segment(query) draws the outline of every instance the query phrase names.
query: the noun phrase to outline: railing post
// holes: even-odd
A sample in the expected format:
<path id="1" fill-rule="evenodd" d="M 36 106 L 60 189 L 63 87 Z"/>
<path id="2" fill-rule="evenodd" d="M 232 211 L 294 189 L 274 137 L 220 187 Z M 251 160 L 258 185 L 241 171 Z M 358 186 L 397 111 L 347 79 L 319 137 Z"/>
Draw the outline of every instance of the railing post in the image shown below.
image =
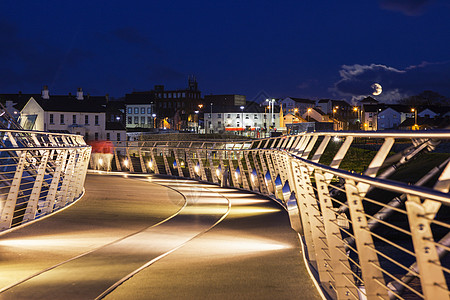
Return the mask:
<path id="1" fill-rule="evenodd" d="M 39 198 L 40 196 L 46 168 L 49 155 L 49 151 L 42 151 L 42 156 L 39 165 L 37 169 L 37 174 L 35 180 L 25 213 L 23 220 L 25 223 L 34 219 L 37 211 Z"/>
<path id="2" fill-rule="evenodd" d="M 141 147 L 139 147 L 138 150 L 139 158 L 142 172 L 145 173 L 147 173 L 147 171 L 143 157 L 141 149 Z"/>
<path id="3" fill-rule="evenodd" d="M 351 180 L 346 180 L 345 187 L 351 219 L 353 226 L 353 231 L 358 252 L 359 263 L 361 270 L 364 283 L 365 293 L 368 299 L 389 299 L 385 288 L 386 284 L 383 277 L 377 254 L 374 250 L 375 247 L 372 236 L 369 230 L 361 196 L 355 182 Z"/>
<path id="4" fill-rule="evenodd" d="M 16 205 L 22 179 L 22 176 L 25 164 L 26 158 L 26 151 L 21 151 L 12 182 L 6 200 L 3 205 L 1 212 L 0 226 L 0 230 L 2 230 L 10 228 L 13 220 L 14 210 Z"/>
<path id="5" fill-rule="evenodd" d="M 57 153 L 57 158 L 55 164 L 56 165 L 55 169 L 49 189 L 46 202 L 45 203 L 42 209 L 45 214 L 51 213 L 53 211 L 54 205 L 56 201 L 58 189 L 58 186 L 60 182 L 61 178 L 61 173 L 65 166 L 65 162 L 67 158 L 68 150 L 62 150 Z"/>
<path id="6" fill-rule="evenodd" d="M 424 205 L 422 205 L 419 197 L 410 195 L 407 195 L 406 207 L 410 226 L 410 231 L 415 234 L 412 234 L 412 237 L 418 268 L 420 272 L 420 281 L 425 299 L 449 299 L 449 295 L 448 288 L 440 261 L 437 251 L 430 225 L 431 225 L 431 220 L 427 217 L 427 213 Z"/>
<path id="7" fill-rule="evenodd" d="M 336 291 L 337 299 L 349 299 L 352 294 L 354 298 L 358 293 L 356 290 L 348 281 L 353 281 L 353 277 L 344 275 L 349 273 L 350 267 L 345 251 L 345 248 L 340 229 L 337 223 L 336 211 L 333 207 L 325 177 L 322 171 L 316 169 L 314 173 L 317 187 L 318 198 L 319 198 L 323 221 L 325 234 L 327 242 L 327 248 L 330 256 L 329 261 L 331 268 L 327 271 L 332 273 L 332 281 L 331 283 Z M 330 290 L 329 293 L 334 294 Z"/>
<path id="8" fill-rule="evenodd" d="M 247 190 L 251 190 L 250 189 L 245 172 L 243 166 L 242 161 L 241 161 L 243 154 L 242 156 L 242 151 L 238 151 L 237 153 L 237 157 L 238 165 L 240 170 L 240 174 L 243 188 Z"/>

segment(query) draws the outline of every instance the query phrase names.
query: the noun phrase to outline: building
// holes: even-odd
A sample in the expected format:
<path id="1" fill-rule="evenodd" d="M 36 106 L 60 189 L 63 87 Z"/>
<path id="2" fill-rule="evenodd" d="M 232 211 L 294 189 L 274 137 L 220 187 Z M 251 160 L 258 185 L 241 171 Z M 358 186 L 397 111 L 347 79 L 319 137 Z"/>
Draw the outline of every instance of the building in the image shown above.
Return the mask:
<path id="1" fill-rule="evenodd" d="M 47 86 L 44 87 L 40 94 L 2 94 L 1 98 L 14 105 L 15 109 L 20 109 L 19 118 L 19 122 L 23 128 L 30 130 L 46 131 L 53 132 L 64 132 L 83 135 L 86 141 L 93 140 L 107 140 L 106 113 L 109 101 L 109 96 L 96 96 L 84 95 L 82 89 L 78 88 L 76 95 L 51 95 Z M 126 132 L 123 127 L 120 131 L 117 124 L 115 125 L 114 132 L 114 137 L 110 131 L 110 139 L 115 140 L 120 133 L 120 140 L 126 140 Z M 119 123 L 117 112 L 113 115 L 116 121 L 110 123 Z"/>
<path id="2" fill-rule="evenodd" d="M 215 106 L 213 113 L 204 112 L 204 128 L 206 133 L 221 133 L 228 132 L 242 134 L 255 137 L 262 137 L 268 135 L 270 131 L 276 131 L 280 129 L 279 108 L 275 106 L 274 113 L 270 113 L 270 112 L 265 105 L 261 105 L 254 102 L 247 102 L 247 105 L 238 107 L 234 106 Z"/>
<path id="3" fill-rule="evenodd" d="M 132 93 L 130 94 L 126 94 L 125 100 L 126 122 L 126 128 L 153 128 L 157 127 L 156 120 L 156 115 L 154 107 L 155 105 L 155 95 L 151 93 Z"/>
<path id="4" fill-rule="evenodd" d="M 279 101 L 279 104 L 281 104 L 283 108 L 283 112 L 284 114 L 291 113 L 298 113 L 302 115 L 307 112 L 308 108 L 314 108 L 315 106 L 315 101 L 313 100 L 298 98 L 291 97 L 287 97 Z"/>
<path id="5" fill-rule="evenodd" d="M 153 90 L 140 92 L 133 92 L 130 94 L 126 94 L 125 100 L 127 108 L 127 120 L 126 124 L 128 128 L 140 127 L 161 128 L 180 130 L 193 130 L 197 123 L 194 121 L 196 112 L 203 103 L 197 81 L 194 77 L 189 77 L 187 88 L 171 90 L 166 90 L 163 85 L 155 85 Z M 131 106 L 131 112 L 129 109 Z"/>
<path id="6" fill-rule="evenodd" d="M 205 95 L 204 98 L 205 112 L 207 108 L 210 105 L 212 110 L 214 106 L 220 105 L 218 106 L 238 106 L 236 107 L 245 106 L 246 104 L 246 96 L 242 95 L 234 94 L 230 94 L 226 95 Z"/>

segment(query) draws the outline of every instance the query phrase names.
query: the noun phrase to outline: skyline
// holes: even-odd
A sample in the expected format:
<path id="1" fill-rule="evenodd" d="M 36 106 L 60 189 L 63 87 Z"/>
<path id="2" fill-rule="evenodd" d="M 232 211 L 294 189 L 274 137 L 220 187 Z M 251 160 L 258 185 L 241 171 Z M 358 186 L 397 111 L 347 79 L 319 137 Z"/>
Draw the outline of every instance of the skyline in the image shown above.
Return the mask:
<path id="1" fill-rule="evenodd" d="M 444 36 L 450 31 L 450 20 L 446 17 L 450 11 L 450 5 L 443 0 L 427 1 L 384 0 L 361 3 L 354 1 L 339 3 L 330 0 L 312 4 L 293 1 L 274 2 L 270 1 L 222 1 L 218 2 L 196 1 L 185 2 L 177 0 L 160 3 L 133 1 L 126 6 L 120 1 L 110 1 L 105 5 L 83 0 L 76 3 L 19 1 L 4 0 L 0 4 L 0 38 L 6 43 L 0 49 L 0 93 L 37 93 L 47 84 L 52 94 L 74 94 L 79 86 L 92 95 L 109 94 L 113 97 L 120 97 L 135 90 L 140 91 L 153 89 L 154 85 L 163 85 L 168 89 L 185 88 L 189 74 L 196 77 L 203 95 L 214 94 L 243 94 L 250 100 L 262 91 L 275 98 L 294 97 L 315 99 L 328 98 L 351 100 L 371 95 L 373 83 L 379 83 L 384 91 L 376 98 L 385 102 L 431 90 L 450 98 L 450 40 Z"/>

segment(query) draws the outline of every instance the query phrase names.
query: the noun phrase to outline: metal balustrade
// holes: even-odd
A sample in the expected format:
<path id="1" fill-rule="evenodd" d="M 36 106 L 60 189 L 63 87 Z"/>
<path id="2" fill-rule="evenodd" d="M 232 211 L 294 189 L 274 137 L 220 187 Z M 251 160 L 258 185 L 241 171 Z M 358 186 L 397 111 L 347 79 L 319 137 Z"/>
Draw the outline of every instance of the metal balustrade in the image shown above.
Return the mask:
<path id="1" fill-rule="evenodd" d="M 341 132 L 307 133 L 298 135 L 240 142 L 218 141 L 149 141 L 117 142 L 114 150 L 113 167 L 125 171 L 162 174 L 192 178 L 226 186 L 230 186 L 263 194 L 277 201 L 287 209 L 293 230 L 297 231 L 303 246 L 308 267 L 317 280 L 322 290 L 333 299 L 449 299 L 448 283 L 450 268 L 450 257 L 445 256 L 450 249 L 450 196 L 449 192 L 450 180 L 450 131 L 413 132 Z"/>
<path id="2" fill-rule="evenodd" d="M 2 114 L 3 128 L 0 132 L 0 232 L 21 225 L 50 214 L 70 204 L 82 195 L 85 177 L 87 170 L 91 149 L 84 141 L 83 136 L 11 129 L 19 126 L 9 126 L 15 124 L 12 119 L 6 119 Z"/>

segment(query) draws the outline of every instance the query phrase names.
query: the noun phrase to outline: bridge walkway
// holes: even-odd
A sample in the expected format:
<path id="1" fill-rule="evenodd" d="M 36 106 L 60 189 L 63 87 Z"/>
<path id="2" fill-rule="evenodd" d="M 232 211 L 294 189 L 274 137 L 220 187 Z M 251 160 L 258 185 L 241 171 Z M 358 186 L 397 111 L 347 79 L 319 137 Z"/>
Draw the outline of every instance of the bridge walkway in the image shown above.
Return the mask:
<path id="1" fill-rule="evenodd" d="M 290 228 L 287 213 L 276 204 L 260 196 L 233 189 L 225 189 L 193 181 L 168 179 L 155 176 L 120 176 L 88 174 L 86 182 L 86 194 L 82 199 L 58 214 L 6 234 L 0 237 L 0 299 L 93 299 L 97 298 L 116 299 L 170 299 L 174 298 L 191 299 L 207 298 L 222 299 L 320 299 L 318 294 L 302 262 L 297 234 Z"/>

